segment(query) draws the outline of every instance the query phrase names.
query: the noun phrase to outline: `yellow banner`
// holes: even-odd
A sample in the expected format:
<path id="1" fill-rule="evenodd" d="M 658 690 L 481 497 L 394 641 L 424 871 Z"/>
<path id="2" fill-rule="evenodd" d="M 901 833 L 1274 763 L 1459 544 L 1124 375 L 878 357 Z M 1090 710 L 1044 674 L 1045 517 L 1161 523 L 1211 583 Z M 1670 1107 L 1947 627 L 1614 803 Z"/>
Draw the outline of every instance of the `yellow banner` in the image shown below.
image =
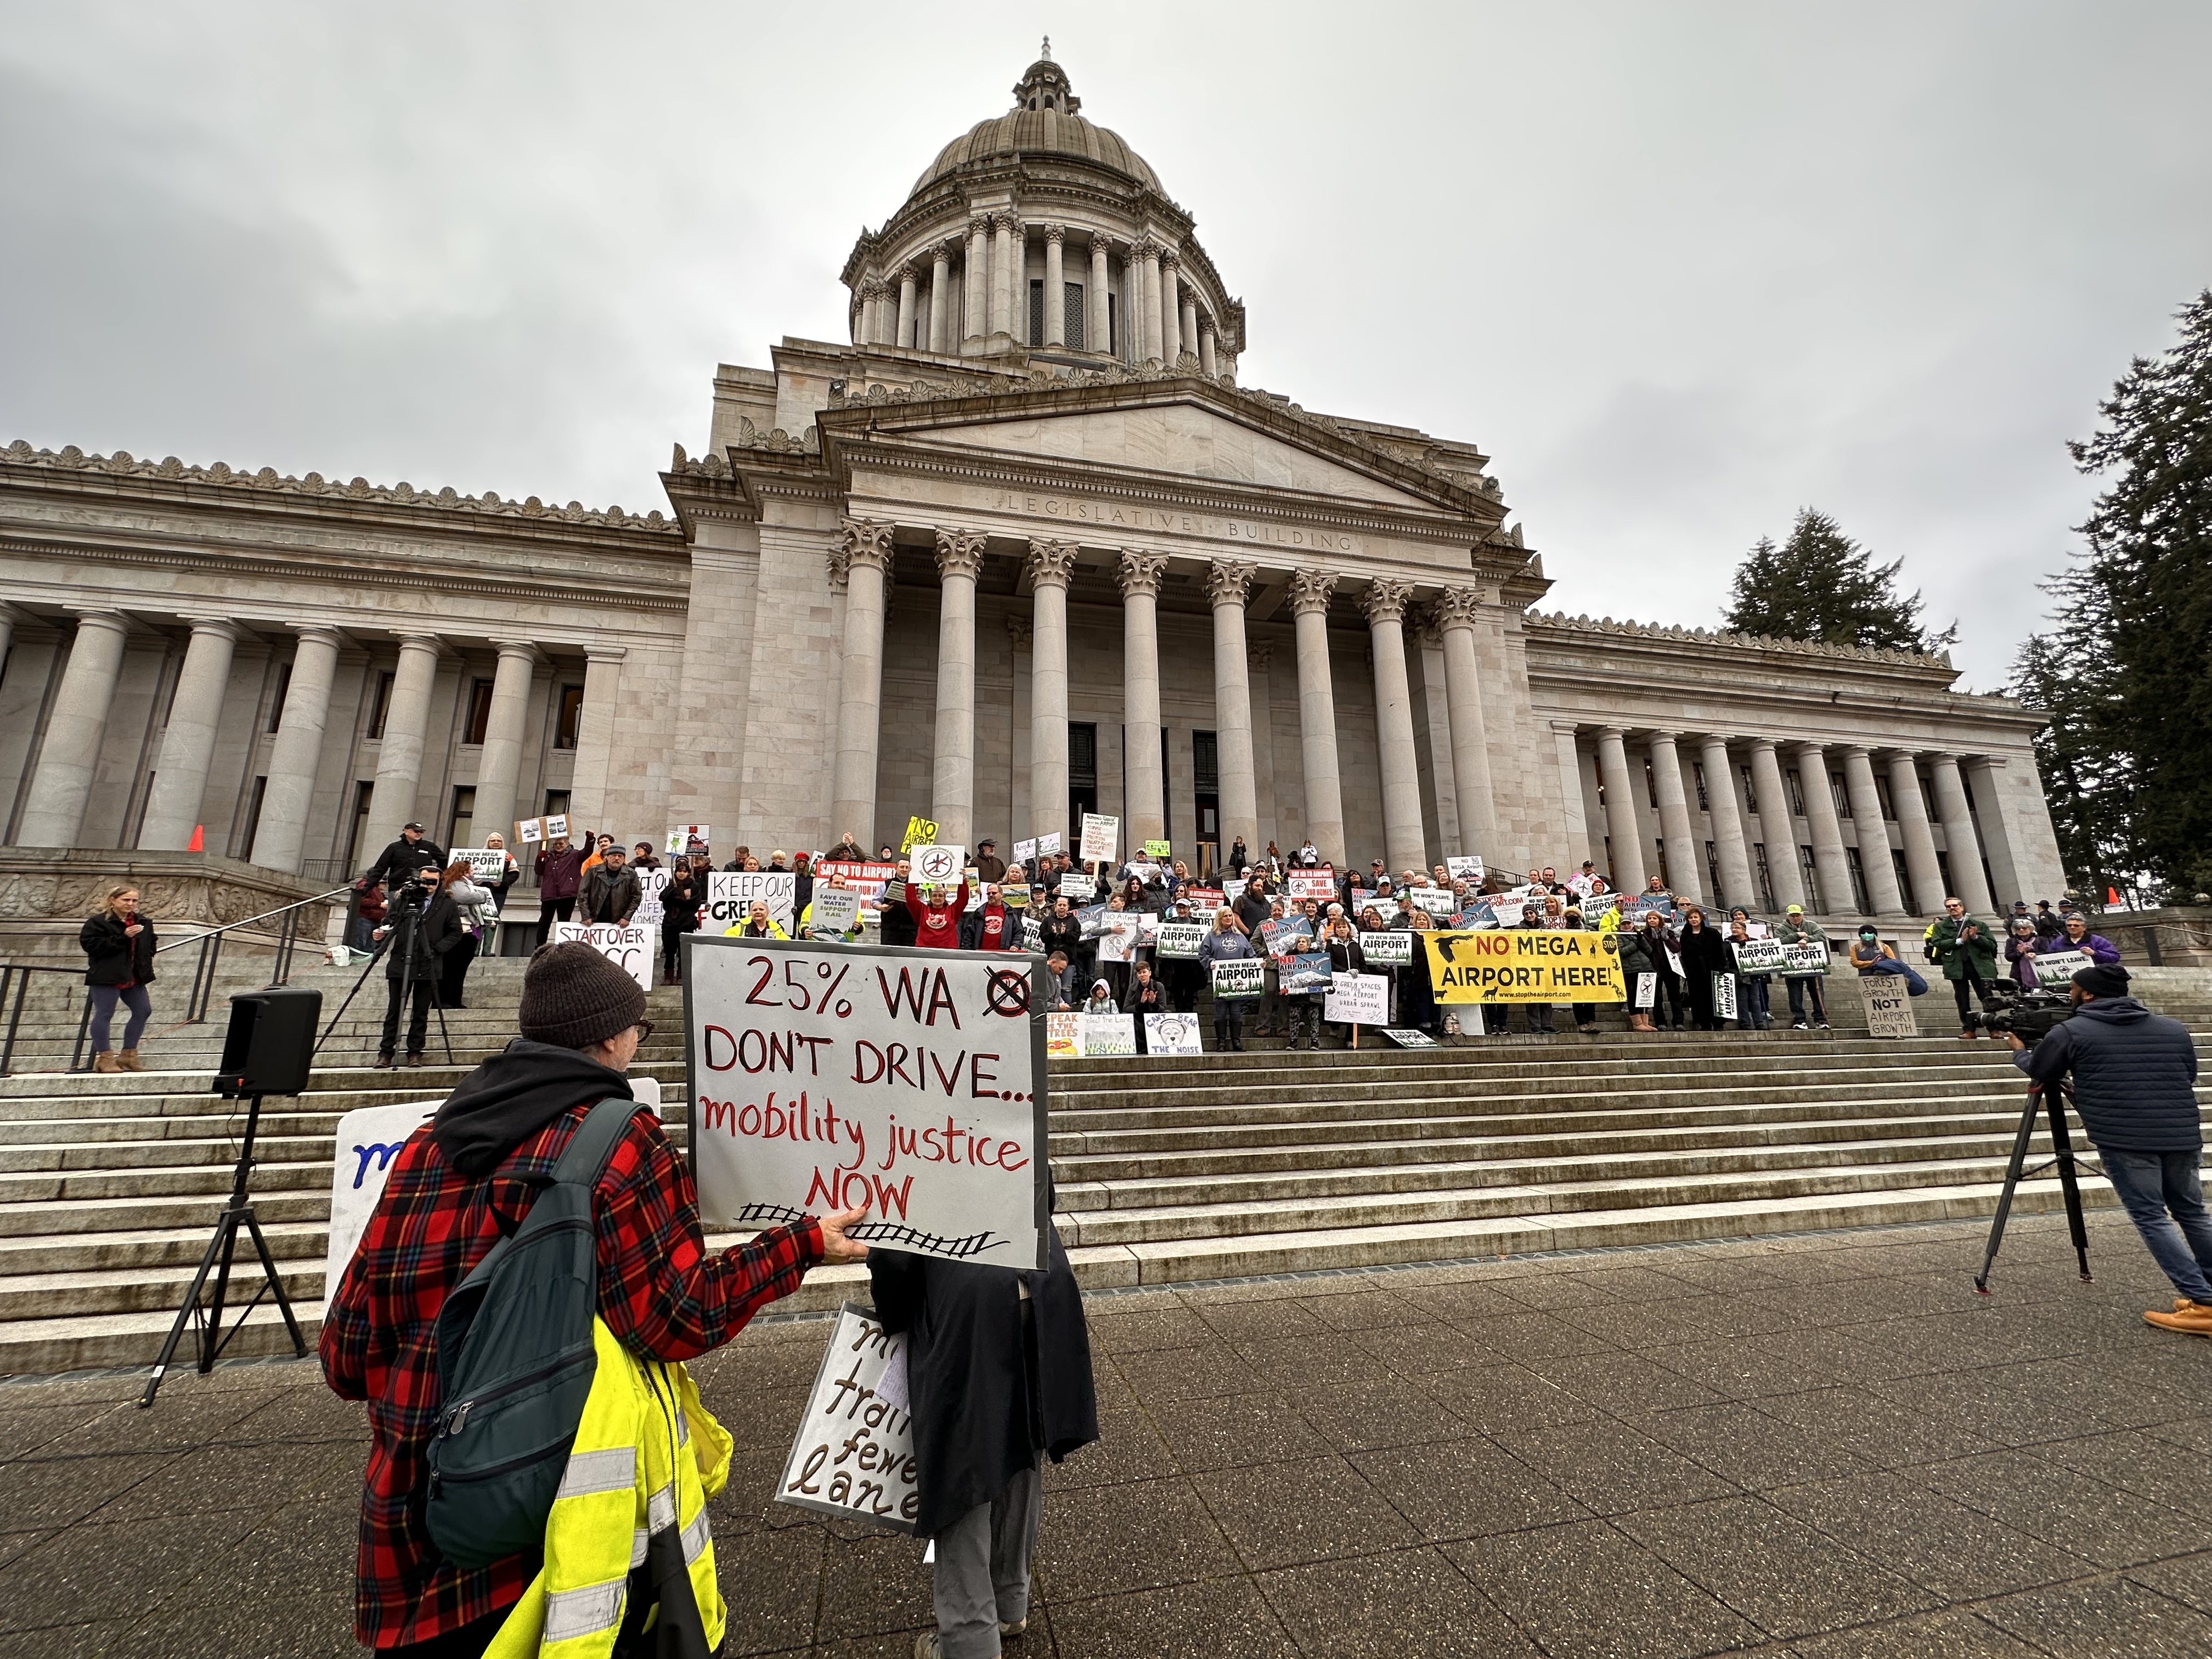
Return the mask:
<path id="1" fill-rule="evenodd" d="M 1436 1000 L 1441 1003 L 1621 1003 L 1626 999 L 1615 933 L 1512 928 L 1476 931 L 1431 931 L 1418 935 L 1425 944 Z"/>

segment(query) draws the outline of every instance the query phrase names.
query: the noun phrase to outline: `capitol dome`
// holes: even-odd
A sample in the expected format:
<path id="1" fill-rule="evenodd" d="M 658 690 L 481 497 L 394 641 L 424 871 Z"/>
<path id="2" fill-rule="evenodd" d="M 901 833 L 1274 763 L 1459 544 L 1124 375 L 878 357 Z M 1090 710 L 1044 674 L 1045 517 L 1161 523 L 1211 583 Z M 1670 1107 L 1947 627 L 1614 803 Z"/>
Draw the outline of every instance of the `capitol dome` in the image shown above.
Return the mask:
<path id="1" fill-rule="evenodd" d="M 945 356 L 1012 358 L 1035 367 L 1091 367 L 1103 360 L 1227 380 L 1244 344 L 1244 314 L 1198 240 L 1192 216 L 1166 196 L 1152 167 L 1115 132 L 1090 121 L 1048 43 L 1013 88 L 1013 107 L 979 123 L 941 149 L 889 222 L 859 237 L 845 268 L 854 344 Z"/>

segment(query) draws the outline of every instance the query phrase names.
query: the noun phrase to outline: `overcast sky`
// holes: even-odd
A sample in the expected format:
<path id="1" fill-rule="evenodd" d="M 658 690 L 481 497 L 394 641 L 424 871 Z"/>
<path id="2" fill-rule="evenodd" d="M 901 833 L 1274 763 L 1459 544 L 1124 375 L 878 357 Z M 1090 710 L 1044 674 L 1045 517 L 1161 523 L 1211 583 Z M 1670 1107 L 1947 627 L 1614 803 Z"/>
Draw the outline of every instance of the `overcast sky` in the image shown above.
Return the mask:
<path id="1" fill-rule="evenodd" d="M 35 6 L 0 0 L 0 439 L 651 508 L 672 441 L 703 447 L 714 363 L 766 364 L 772 339 L 844 337 L 842 264 L 860 226 L 881 224 L 945 142 L 999 112 L 1046 30 L 1090 116 L 1147 157 L 1249 311 L 1241 379 L 1323 410 L 1413 425 L 1481 445 L 1556 584 L 1546 607 L 1710 626 L 1747 544 L 1815 504 L 1924 588 L 1935 623 L 1960 618 L 1966 684 L 1992 687 L 2045 605 L 2034 582 L 2064 562 L 2091 489 L 2064 453 L 2130 356 L 2165 349 L 2175 307 L 2212 281 L 2212 8 L 2198 3 L 1913 5 L 974 6 L 963 8 Z"/>

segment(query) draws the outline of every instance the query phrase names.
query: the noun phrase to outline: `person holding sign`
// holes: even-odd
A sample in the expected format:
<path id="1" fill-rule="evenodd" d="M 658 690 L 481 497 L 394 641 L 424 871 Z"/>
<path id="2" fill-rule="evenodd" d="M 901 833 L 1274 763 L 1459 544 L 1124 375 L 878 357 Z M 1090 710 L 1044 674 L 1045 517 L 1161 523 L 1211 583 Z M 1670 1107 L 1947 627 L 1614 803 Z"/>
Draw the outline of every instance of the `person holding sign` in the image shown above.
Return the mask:
<path id="1" fill-rule="evenodd" d="M 1198 970 L 1211 979 L 1214 962 L 1252 960 L 1255 954 L 1234 912 L 1225 906 L 1216 912 L 1212 929 L 1200 943 L 1196 964 Z M 1217 1051 L 1243 1053 L 1243 1016 L 1248 999 L 1215 995 L 1213 1026 Z"/>
<path id="2" fill-rule="evenodd" d="M 2053 950 L 2077 950 L 2085 951 L 2095 965 L 2118 965 L 2120 961 L 2119 951 L 2107 938 L 2091 933 L 2086 918 L 2077 912 L 2069 912 L 2064 918 L 2060 942 L 2053 945 Z"/>
<path id="3" fill-rule="evenodd" d="M 1831 1029 L 1826 1016 L 1821 974 L 1785 973 L 1793 1030 Z M 1827 942 L 1823 930 L 1806 916 L 1802 905 L 1794 903 L 1787 906 L 1783 921 L 1776 926 L 1776 936 L 1786 947 L 1817 945 L 1825 954 Z M 1804 1000 L 1809 996 L 1811 1005 L 1809 1024 Z"/>
<path id="4" fill-rule="evenodd" d="M 2008 971 L 2016 986 L 2024 990 L 2039 988 L 2039 981 L 2036 969 L 2036 961 L 2042 941 L 2036 931 L 2033 919 L 2026 915 L 2017 915 L 2010 921 L 2010 937 L 2005 941 L 2004 957 L 2010 965 Z"/>
<path id="5" fill-rule="evenodd" d="M 915 924 L 915 945 L 922 948 L 952 950 L 961 948 L 960 923 L 967 905 L 969 889 L 964 878 L 949 901 L 942 886 L 924 887 L 918 882 L 910 882 L 906 888 L 905 906 Z"/>
<path id="6" fill-rule="evenodd" d="M 1719 1030 L 1721 1023 L 1715 1012 L 1715 975 L 1732 971 L 1732 962 L 1722 934 L 1710 924 L 1701 906 L 1686 906 L 1683 925 L 1678 936 L 1677 952 L 1683 964 L 1693 1022 L 1699 1030 Z"/>
<path id="7" fill-rule="evenodd" d="M 645 995 L 633 977 L 586 944 L 541 948 L 526 972 L 518 1018 L 521 1036 L 476 1068 L 398 1152 L 355 1255 L 331 1292 L 319 1343 L 324 1380 L 343 1399 L 367 1401 L 372 1442 L 362 1504 L 355 1602 L 356 1640 L 366 1646 L 457 1656 L 483 1654 L 540 1571 L 538 1551 L 522 1552 L 465 1568 L 447 1560 L 430 1539 L 424 1507 L 429 1446 L 442 1424 L 436 1333 L 446 1299 L 502 1237 L 515 1233 L 593 1107 L 631 1092 L 625 1073 L 644 1032 Z M 868 1250 L 844 1236 L 868 1213 L 864 1207 L 775 1227 L 721 1253 L 707 1250 L 691 1171 L 651 1110 L 633 1113 L 591 1190 L 598 1316 L 626 1355 L 668 1364 L 694 1358 L 731 1340 L 761 1307 L 794 1291 L 814 1264 L 864 1261 Z M 634 1528 L 632 1505 L 623 1502 L 607 1522 L 621 1536 L 594 1540 L 627 1565 Z M 588 1598 L 613 1619 L 621 1608 L 619 1578 Z M 557 1499 L 550 1528 L 572 1524 Z M 580 1644 L 596 1633 L 588 1623 L 573 1633 Z"/>

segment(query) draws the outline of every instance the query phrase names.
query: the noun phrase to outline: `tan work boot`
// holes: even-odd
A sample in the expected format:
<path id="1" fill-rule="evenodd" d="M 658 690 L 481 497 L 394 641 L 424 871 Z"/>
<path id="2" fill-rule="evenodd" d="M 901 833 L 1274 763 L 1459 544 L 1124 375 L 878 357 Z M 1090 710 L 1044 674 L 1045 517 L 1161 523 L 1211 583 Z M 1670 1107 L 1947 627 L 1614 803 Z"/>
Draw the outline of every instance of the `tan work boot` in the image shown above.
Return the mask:
<path id="1" fill-rule="evenodd" d="M 141 1059 L 137 1048 L 127 1048 L 118 1052 L 118 1059 L 120 1068 L 127 1072 L 143 1072 L 146 1069 Z"/>
<path id="2" fill-rule="evenodd" d="M 99 1073 L 118 1073 L 124 1069 L 112 1051 L 101 1050 L 95 1053 L 93 1058 L 93 1070 Z"/>
<path id="3" fill-rule="evenodd" d="M 2212 1338 L 2212 1304 L 2179 1297 L 2173 1312 L 2148 1311 L 2143 1315 L 2146 1322 L 2160 1328 L 2185 1334 Z"/>

